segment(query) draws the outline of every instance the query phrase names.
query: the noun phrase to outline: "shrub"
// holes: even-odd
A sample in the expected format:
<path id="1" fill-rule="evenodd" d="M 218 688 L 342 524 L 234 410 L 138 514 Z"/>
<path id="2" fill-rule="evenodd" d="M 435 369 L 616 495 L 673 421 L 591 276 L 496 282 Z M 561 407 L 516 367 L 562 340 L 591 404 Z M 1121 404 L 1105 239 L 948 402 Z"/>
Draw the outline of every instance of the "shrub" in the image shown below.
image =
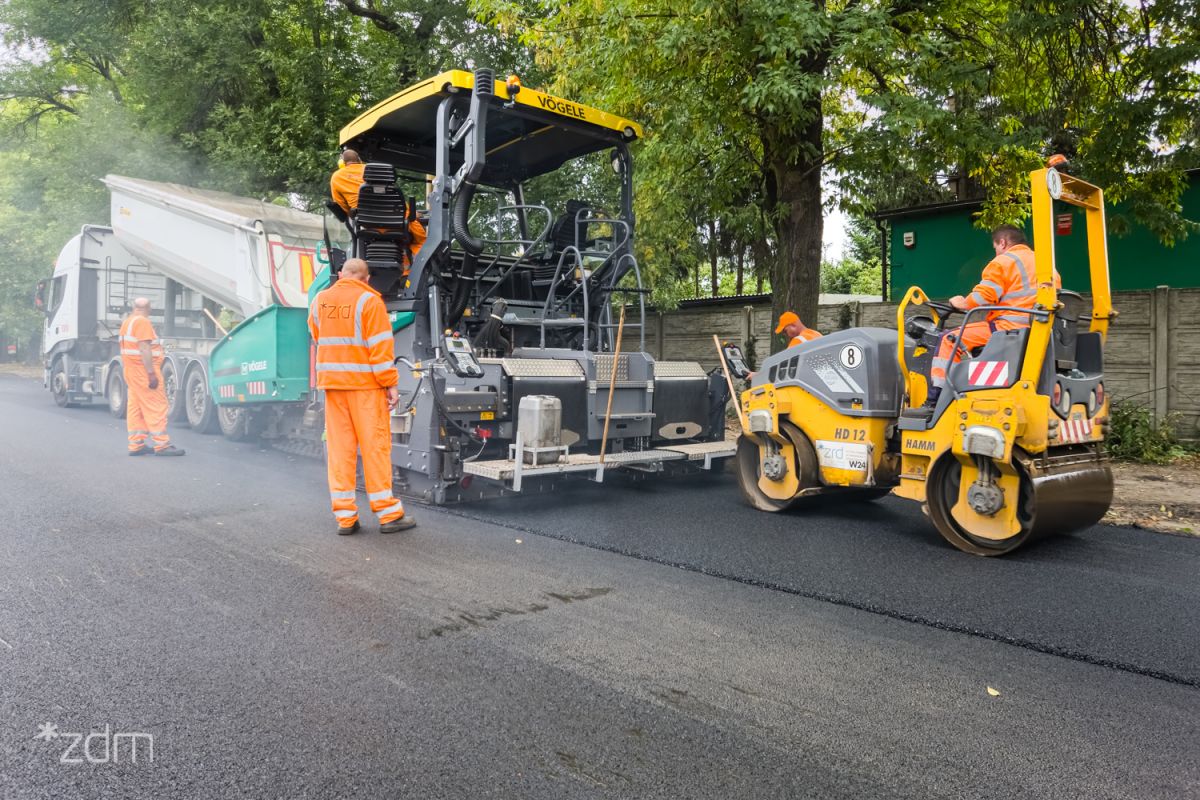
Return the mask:
<path id="1" fill-rule="evenodd" d="M 1157 464 L 1168 463 L 1188 452 L 1178 441 L 1175 430 L 1178 415 L 1170 415 L 1159 425 L 1155 424 L 1152 413 L 1148 408 L 1129 401 L 1118 401 L 1111 404 L 1110 427 L 1107 438 L 1108 451 L 1115 458 Z"/>

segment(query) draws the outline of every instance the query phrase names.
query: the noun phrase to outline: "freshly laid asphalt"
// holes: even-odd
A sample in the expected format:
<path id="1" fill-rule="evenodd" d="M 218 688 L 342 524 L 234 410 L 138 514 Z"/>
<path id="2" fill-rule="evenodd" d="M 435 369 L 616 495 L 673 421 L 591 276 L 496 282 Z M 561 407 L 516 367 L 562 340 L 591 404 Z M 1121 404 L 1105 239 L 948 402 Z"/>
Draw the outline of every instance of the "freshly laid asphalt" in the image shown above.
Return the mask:
<path id="1" fill-rule="evenodd" d="M 1037 544 L 1003 560 L 968 557 L 946 546 L 914 505 L 892 499 L 767 515 L 741 505 L 732 475 L 576 488 L 449 509 L 409 507 L 421 524 L 413 532 L 383 537 L 370 520 L 356 537 L 334 536 L 321 463 L 256 446 L 175 430 L 183 459 L 125 458 L 123 425 L 101 409 L 57 409 L 35 380 L 0 378 L 0 797 L 249 797 L 576 798 L 1200 797 L 1200 540 L 1102 526 Z M 154 761 L 60 764 L 71 736 L 108 731 L 153 735 Z M 60 735 L 35 739 L 50 724 Z"/>

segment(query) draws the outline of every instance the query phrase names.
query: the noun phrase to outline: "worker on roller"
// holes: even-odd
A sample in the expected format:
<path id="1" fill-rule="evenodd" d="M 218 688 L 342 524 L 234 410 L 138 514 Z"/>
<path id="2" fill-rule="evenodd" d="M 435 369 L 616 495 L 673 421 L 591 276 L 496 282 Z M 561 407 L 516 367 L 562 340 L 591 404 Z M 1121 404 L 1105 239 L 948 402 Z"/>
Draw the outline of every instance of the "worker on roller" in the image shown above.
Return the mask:
<path id="1" fill-rule="evenodd" d="M 1022 230 L 1012 225 L 1001 225 L 992 231 L 992 241 L 995 257 L 985 267 L 980 281 L 968 295 L 951 297 L 949 301 L 956 310 L 965 311 L 981 306 L 1003 306 L 1033 309 L 1037 290 L 1035 257 Z M 962 332 L 961 341 L 956 343 L 956 333 L 948 333 L 943 336 L 931 367 L 932 388 L 926 405 L 935 404 L 947 383 L 947 371 L 950 365 L 960 360 L 964 354 L 985 345 L 994 331 L 1027 328 L 1032 322 L 1029 314 L 1014 311 L 996 310 L 987 313 L 986 318 L 966 325 Z M 1054 289 L 1061 289 L 1061 279 L 1056 269 L 1053 275 Z"/>
<path id="2" fill-rule="evenodd" d="M 316 369 L 318 388 L 324 390 L 328 481 L 338 535 L 349 535 L 360 529 L 356 499 L 356 452 L 361 451 L 365 487 L 370 506 L 380 521 L 380 533 L 393 533 L 414 527 L 415 523 L 392 492 L 391 437 L 389 413 L 398 404 L 398 375 L 394 362 L 393 332 L 381 295 L 368 285 L 370 276 L 367 261 L 353 257 L 344 263 L 338 281 L 315 296 L 309 313 L 309 330 L 317 346 Z"/>
<path id="3" fill-rule="evenodd" d="M 342 154 L 338 168 L 330 178 L 330 190 L 332 199 L 348 217 L 354 216 L 358 203 L 359 191 L 364 182 L 364 172 L 365 166 L 356 150 L 346 149 Z M 402 254 L 401 261 L 404 266 L 411 266 L 410 254 L 414 257 L 427 239 L 427 232 L 419 220 L 412 219 L 408 226 L 411 241 L 407 253 Z"/>
<path id="4" fill-rule="evenodd" d="M 127 407 L 128 455 L 135 456 L 153 454 L 159 456 L 184 456 L 185 450 L 171 446 L 167 430 L 168 402 L 161 370 L 163 359 L 163 349 L 150 320 L 151 305 L 147 298 L 141 297 L 134 300 L 132 312 L 122 323 L 118 334 L 124 381 L 127 388 Z"/>
<path id="5" fill-rule="evenodd" d="M 797 314 L 791 311 L 785 311 L 781 315 L 774 333 L 783 334 L 788 340 L 788 348 L 793 347 L 818 338 L 822 335 L 817 331 L 804 325 Z"/>

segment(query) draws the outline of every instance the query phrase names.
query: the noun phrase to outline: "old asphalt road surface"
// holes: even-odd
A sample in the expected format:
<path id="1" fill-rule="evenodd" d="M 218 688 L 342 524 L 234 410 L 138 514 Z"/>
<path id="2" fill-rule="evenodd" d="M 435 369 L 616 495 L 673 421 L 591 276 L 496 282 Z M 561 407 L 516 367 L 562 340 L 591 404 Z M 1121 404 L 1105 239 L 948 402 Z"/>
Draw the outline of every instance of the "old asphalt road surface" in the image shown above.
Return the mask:
<path id="1" fill-rule="evenodd" d="M 1200 798 L 1200 541 L 1101 527 L 1000 560 L 973 559 L 944 547 L 915 510 L 896 500 L 773 517 L 741 507 L 730 475 L 683 483 L 593 487 L 454 510 L 416 509 L 421 527 L 399 536 L 333 536 L 320 463 L 181 430 L 175 437 L 190 455 L 171 460 L 125 458 L 123 426 L 101 409 L 57 409 L 34 381 L 0 376 L 0 798 L 487 798 L 968 798 Z"/>

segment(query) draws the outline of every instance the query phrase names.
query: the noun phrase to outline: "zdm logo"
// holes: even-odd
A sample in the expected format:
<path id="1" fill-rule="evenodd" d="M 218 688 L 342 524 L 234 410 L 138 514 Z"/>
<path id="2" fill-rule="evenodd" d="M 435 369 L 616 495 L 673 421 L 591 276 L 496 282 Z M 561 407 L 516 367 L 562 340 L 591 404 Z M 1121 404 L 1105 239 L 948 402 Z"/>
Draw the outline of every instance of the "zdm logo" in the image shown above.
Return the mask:
<path id="1" fill-rule="evenodd" d="M 59 731 L 58 726 L 52 723 L 42 723 L 33 739 L 48 742 L 54 741 L 65 742 L 66 746 L 59 758 L 59 764 L 85 764 L 154 763 L 154 738 L 152 734 L 141 732 L 113 732 L 110 725 L 106 724 L 103 731 L 92 731 L 87 734 Z"/>

